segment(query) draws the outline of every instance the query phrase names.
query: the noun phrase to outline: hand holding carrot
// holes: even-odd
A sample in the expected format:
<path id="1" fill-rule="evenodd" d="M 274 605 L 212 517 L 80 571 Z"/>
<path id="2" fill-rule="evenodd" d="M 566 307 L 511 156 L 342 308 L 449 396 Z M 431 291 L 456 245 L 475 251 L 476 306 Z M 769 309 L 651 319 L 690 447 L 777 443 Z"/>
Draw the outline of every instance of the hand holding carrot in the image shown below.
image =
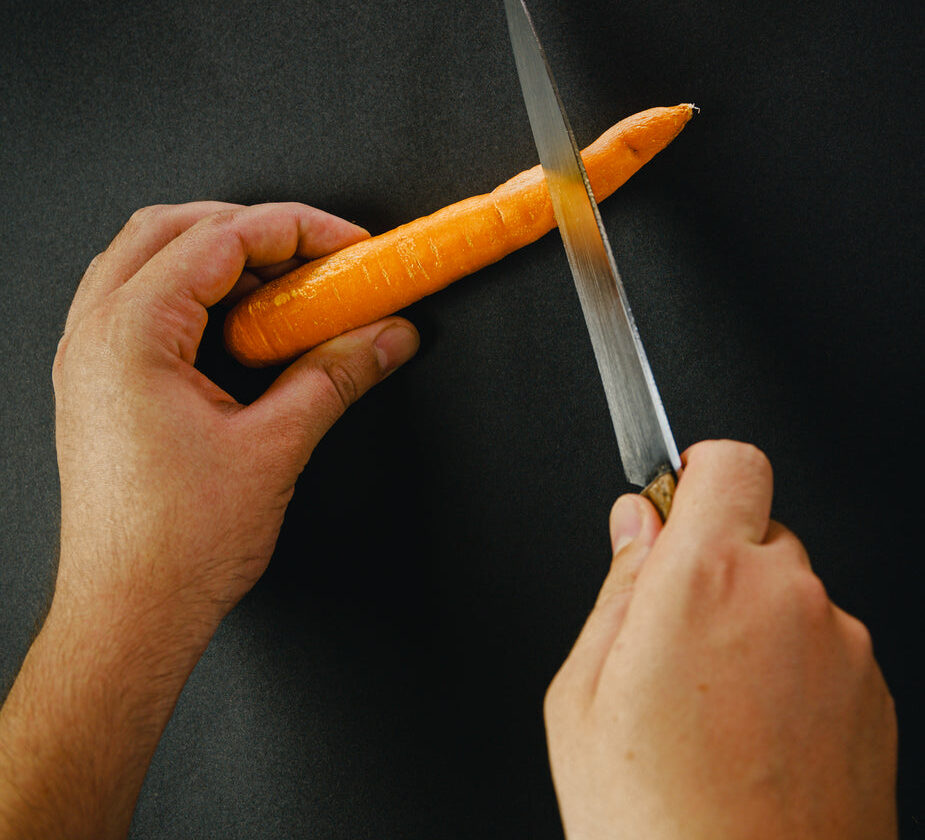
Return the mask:
<path id="1" fill-rule="evenodd" d="M 366 231 L 315 209 L 296 204 L 237 207 L 206 203 L 147 209 L 137 214 L 106 252 L 95 259 L 76 295 L 54 367 L 62 491 L 62 557 L 58 586 L 62 598 L 114 597 L 128 578 L 151 574 L 144 589 L 186 592 L 190 599 L 214 605 L 214 622 L 254 583 L 269 559 L 293 484 L 318 440 L 350 403 L 415 351 L 418 339 L 412 326 L 399 318 L 377 323 L 332 342 L 289 367 L 262 397 L 250 406 L 240 405 L 192 367 L 209 307 L 230 293 L 244 271 L 297 257 L 312 258 L 364 238 Z"/>
<path id="2" fill-rule="evenodd" d="M 62 524 L 58 580 L 50 614 L 0 715 L 0 836 L 124 837 L 146 766 L 183 683 L 224 615 L 266 569 L 296 479 L 318 441 L 347 406 L 415 352 L 419 338 L 409 322 L 394 317 L 343 335 L 291 364 L 262 397 L 249 406 L 240 405 L 192 366 L 210 306 L 248 281 L 248 273 L 298 257 L 313 258 L 366 237 L 364 230 L 312 208 L 296 204 L 243 207 L 208 202 L 141 210 L 89 268 L 74 299 L 54 365 Z"/>

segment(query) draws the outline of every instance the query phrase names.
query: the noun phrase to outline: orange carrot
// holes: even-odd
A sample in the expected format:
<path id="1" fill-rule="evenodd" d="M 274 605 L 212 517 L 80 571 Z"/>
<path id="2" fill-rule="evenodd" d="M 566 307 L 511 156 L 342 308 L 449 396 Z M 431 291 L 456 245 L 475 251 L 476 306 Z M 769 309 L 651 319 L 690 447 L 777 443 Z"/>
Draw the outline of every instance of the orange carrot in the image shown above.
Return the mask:
<path id="1" fill-rule="evenodd" d="M 556 225 L 542 167 L 536 166 L 515 176 L 490 193 L 463 200 L 383 234 L 365 240 L 308 263 L 249 294 L 229 313 L 225 325 L 225 343 L 233 355 L 246 365 L 261 366 L 283 362 L 328 339 L 388 315 L 540 238 Z M 605 199 L 674 138 L 691 117 L 693 105 L 683 104 L 668 108 L 653 108 L 629 117 L 611 128 L 581 153 L 597 201 Z"/>

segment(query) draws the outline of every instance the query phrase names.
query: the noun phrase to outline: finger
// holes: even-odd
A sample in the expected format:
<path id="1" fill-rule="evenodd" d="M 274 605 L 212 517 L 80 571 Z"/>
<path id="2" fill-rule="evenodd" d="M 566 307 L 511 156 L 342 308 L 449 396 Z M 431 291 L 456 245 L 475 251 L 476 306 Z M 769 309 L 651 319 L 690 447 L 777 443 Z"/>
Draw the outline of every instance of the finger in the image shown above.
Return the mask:
<path id="1" fill-rule="evenodd" d="M 219 211 L 240 207 L 241 205 L 212 201 L 204 201 L 177 205 L 160 205 L 142 208 L 134 213 L 106 250 L 97 256 L 91 263 L 78 286 L 65 326 L 66 332 L 108 294 L 123 284 L 153 256 L 171 241 L 203 218 Z"/>
<path id="2" fill-rule="evenodd" d="M 254 271 L 248 270 L 244 270 L 228 293 L 218 302 L 218 305 L 226 308 L 230 308 L 246 295 L 260 287 L 263 283 Z"/>
<path id="3" fill-rule="evenodd" d="M 608 654 L 618 636 L 631 600 L 635 581 L 662 527 L 661 518 L 653 505 L 641 496 L 629 494 L 619 498 L 611 511 L 610 522 L 611 538 L 614 552 L 611 566 L 590 614 L 583 627 L 569 657 L 568 668 L 583 683 L 586 692 L 593 692 Z"/>
<path id="4" fill-rule="evenodd" d="M 760 548 L 772 556 L 773 562 L 793 562 L 810 569 L 811 565 L 808 553 L 799 538 L 789 529 L 777 521 L 771 520 L 763 543 Z"/>
<path id="5" fill-rule="evenodd" d="M 760 545 L 768 531 L 773 490 L 773 476 L 771 466 L 766 456 L 754 446 L 731 441 L 707 441 L 695 445 L 684 453 L 685 466 L 676 490 L 668 527 L 691 538 L 721 538 L 744 539 Z"/>
<path id="6" fill-rule="evenodd" d="M 292 271 L 305 263 L 305 260 L 295 257 L 288 260 L 268 266 L 255 267 L 252 271 L 258 277 L 260 281 L 265 283 L 277 278 L 288 272 Z"/>
<path id="7" fill-rule="evenodd" d="M 364 229 L 315 208 L 293 203 L 257 205 L 218 212 L 204 218 L 153 256 L 129 282 L 138 292 L 148 287 L 154 278 L 154 291 L 163 301 L 175 297 L 192 299 L 206 307 L 213 305 L 229 291 L 245 267 L 268 266 L 288 260 L 296 255 L 307 258 L 324 255 L 368 236 Z"/>
<path id="8" fill-rule="evenodd" d="M 419 345 L 419 336 L 413 325 L 401 318 L 390 318 L 344 334 L 320 345 L 291 364 L 259 399 L 241 413 L 241 421 L 277 440 L 286 452 L 297 475 L 322 437 L 347 408 L 369 389 L 413 356 Z"/>
<path id="9" fill-rule="evenodd" d="M 219 301 L 219 305 L 230 308 L 242 298 L 249 293 L 265 283 L 277 278 L 305 263 L 305 261 L 297 258 L 293 258 L 267 267 L 256 267 L 243 271 L 231 290 Z"/>
<path id="10" fill-rule="evenodd" d="M 162 346 L 176 348 L 180 356 L 188 361 L 194 359 L 206 320 L 206 308 L 218 302 L 232 289 L 245 267 L 273 265 L 297 255 L 308 258 L 324 254 L 369 236 L 365 230 L 317 209 L 298 204 L 267 204 L 221 211 L 203 218 L 155 254 L 124 284 L 122 291 L 126 296 L 149 306 L 147 319 L 152 335 L 158 337 Z"/>

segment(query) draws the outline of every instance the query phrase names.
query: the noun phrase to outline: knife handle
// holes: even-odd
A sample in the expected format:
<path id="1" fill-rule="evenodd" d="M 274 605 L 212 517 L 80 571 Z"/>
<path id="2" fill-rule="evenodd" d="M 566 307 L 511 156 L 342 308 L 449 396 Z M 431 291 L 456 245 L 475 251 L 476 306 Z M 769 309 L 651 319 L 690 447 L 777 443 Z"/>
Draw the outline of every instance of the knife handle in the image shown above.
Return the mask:
<path id="1" fill-rule="evenodd" d="M 659 513 L 663 522 L 667 521 L 676 487 L 676 476 L 670 468 L 660 474 L 641 491 L 641 495 L 647 498 L 655 507 Z"/>

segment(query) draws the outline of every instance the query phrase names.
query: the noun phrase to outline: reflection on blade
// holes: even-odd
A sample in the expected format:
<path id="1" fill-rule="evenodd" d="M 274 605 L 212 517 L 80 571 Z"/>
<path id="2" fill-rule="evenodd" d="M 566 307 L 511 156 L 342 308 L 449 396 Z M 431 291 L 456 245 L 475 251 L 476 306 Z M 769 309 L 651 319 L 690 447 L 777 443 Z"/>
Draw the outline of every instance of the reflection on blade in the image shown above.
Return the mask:
<path id="1" fill-rule="evenodd" d="M 643 487 L 666 468 L 680 470 L 680 458 L 635 325 L 588 180 L 550 70 L 522 0 L 505 0 L 510 34 L 529 119 L 552 198 L 552 202 L 601 375 L 627 480 Z"/>

